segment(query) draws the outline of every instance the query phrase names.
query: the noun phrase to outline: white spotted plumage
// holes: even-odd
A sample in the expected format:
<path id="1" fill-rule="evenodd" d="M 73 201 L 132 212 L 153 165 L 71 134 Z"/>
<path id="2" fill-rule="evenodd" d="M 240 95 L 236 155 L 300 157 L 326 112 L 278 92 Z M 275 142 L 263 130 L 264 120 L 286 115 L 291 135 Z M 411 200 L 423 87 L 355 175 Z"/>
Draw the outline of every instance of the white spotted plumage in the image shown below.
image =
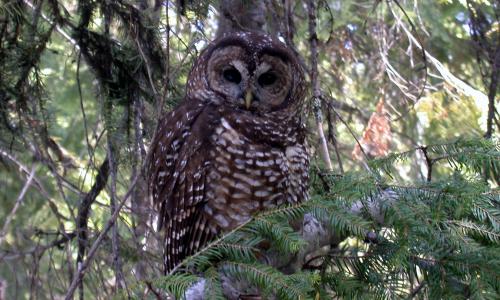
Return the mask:
<path id="1" fill-rule="evenodd" d="M 151 146 L 151 155 L 149 175 L 149 187 L 158 211 L 158 225 L 165 233 L 164 248 L 165 271 L 171 270 L 184 258 L 194 253 L 218 235 L 234 228 L 250 219 L 255 213 L 287 203 L 291 204 L 308 200 L 307 190 L 309 158 L 305 141 L 305 130 L 301 120 L 305 89 L 303 72 L 294 55 L 284 44 L 267 36 L 256 33 L 235 33 L 211 44 L 202 52 L 189 76 L 185 100 L 175 109 L 163 117 Z M 290 79 L 289 88 L 279 95 L 287 95 L 281 104 L 258 107 L 256 111 L 239 108 L 228 95 L 221 95 L 221 90 L 212 90 L 209 66 L 213 53 L 229 45 L 246 51 L 229 51 L 228 55 L 241 55 L 233 58 L 232 67 L 236 66 L 245 78 L 251 78 L 256 70 L 248 69 L 252 64 L 258 70 L 266 71 L 276 65 L 287 65 L 288 74 L 279 74 Z M 271 99 L 261 99 L 262 103 L 273 103 Z M 265 57 L 266 61 L 258 67 L 259 60 Z M 223 63 L 226 57 L 218 57 Z"/>

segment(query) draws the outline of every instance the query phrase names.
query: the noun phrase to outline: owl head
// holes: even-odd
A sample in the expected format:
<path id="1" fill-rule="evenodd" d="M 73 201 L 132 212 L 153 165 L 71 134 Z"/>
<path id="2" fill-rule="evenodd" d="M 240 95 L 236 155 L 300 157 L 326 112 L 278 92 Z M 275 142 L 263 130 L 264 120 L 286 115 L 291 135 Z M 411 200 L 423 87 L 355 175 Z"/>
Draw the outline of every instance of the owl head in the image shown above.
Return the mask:
<path id="1" fill-rule="evenodd" d="M 260 115 L 294 109 L 301 105 L 304 99 L 304 74 L 294 53 L 283 43 L 264 34 L 252 32 L 237 32 L 225 36 L 211 43 L 201 54 L 195 63 L 188 79 L 187 92 L 188 99 L 196 99 L 204 104 L 211 103 L 228 106 L 244 113 L 256 114 Z"/>

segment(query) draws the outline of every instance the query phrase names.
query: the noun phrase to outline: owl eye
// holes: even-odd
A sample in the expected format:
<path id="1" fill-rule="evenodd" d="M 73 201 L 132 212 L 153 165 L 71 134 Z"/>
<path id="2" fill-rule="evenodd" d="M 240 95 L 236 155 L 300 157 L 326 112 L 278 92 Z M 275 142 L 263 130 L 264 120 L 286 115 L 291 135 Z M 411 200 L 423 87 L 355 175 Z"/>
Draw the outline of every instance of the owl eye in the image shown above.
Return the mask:
<path id="1" fill-rule="evenodd" d="M 277 77 L 275 74 L 269 72 L 262 74 L 258 79 L 258 81 L 259 85 L 264 86 L 270 85 L 274 83 L 276 81 Z"/>
<path id="2" fill-rule="evenodd" d="M 223 77 L 230 82 L 232 82 L 236 84 L 239 84 L 241 81 L 241 74 L 234 68 L 230 68 L 223 71 Z"/>

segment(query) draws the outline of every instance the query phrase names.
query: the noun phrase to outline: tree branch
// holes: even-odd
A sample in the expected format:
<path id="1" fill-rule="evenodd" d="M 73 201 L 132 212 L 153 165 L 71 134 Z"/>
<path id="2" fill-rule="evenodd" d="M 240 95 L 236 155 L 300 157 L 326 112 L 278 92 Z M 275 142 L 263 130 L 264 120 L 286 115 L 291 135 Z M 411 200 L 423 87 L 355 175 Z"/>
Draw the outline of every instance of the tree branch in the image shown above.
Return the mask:
<path id="1" fill-rule="evenodd" d="M 319 148 L 321 156 L 327 170 L 331 172 L 333 169 L 330 158 L 327 141 L 324 134 L 322 121 L 321 102 L 320 100 L 321 94 L 318 76 L 318 55 L 317 48 L 318 40 L 316 32 L 316 7 L 314 1 L 310 0 L 307 3 L 307 7 L 309 19 L 309 39 L 311 50 L 311 66 L 310 75 L 313 94 L 313 109 L 316 122 L 316 127 L 319 138 Z"/>
<path id="2" fill-rule="evenodd" d="M 283 257 L 283 254 L 262 251 L 264 255 L 261 260 L 287 274 L 291 274 L 308 267 L 314 259 L 323 257 L 347 237 L 329 229 L 328 220 L 319 220 L 310 214 L 305 214 L 300 227 L 297 231 L 306 243 L 298 252 L 287 257 Z M 380 192 L 379 196 L 366 200 L 359 200 L 354 202 L 351 206 L 349 213 L 353 215 L 358 215 L 367 214 L 377 223 L 383 225 L 385 222 L 385 211 L 398 200 L 397 194 L 393 191 L 389 189 Z M 235 300 L 247 293 L 245 290 L 251 287 L 249 283 L 233 278 L 229 278 L 221 274 L 219 275 L 224 278 L 223 290 L 226 297 Z M 206 279 L 202 278 L 194 284 L 187 290 L 185 296 L 189 295 L 189 300 L 205 300 Z M 206 251 L 216 245 L 228 235 L 240 229 L 249 223 L 250 221 L 243 224 L 221 238 L 211 243 L 200 252 Z M 373 241 L 377 239 L 374 232 L 366 232 L 366 240 Z M 199 251 L 195 256 L 200 255 Z"/>
<path id="3" fill-rule="evenodd" d="M 35 175 L 35 165 L 32 165 L 31 170 L 23 187 L 15 202 L 13 207 L 11 211 L 7 216 L 4 224 L 1 231 L 0 232 L 0 247 L 1 245 L 5 239 L 7 232 L 8 227 L 14 216 L 17 210 L 21 204 L 28 189 L 30 187 Z"/>
<path id="4" fill-rule="evenodd" d="M 78 213 L 76 221 L 76 226 L 78 249 L 76 264 L 78 270 L 79 269 L 84 259 L 88 236 L 88 220 L 91 206 L 95 201 L 100 192 L 104 189 L 109 176 L 109 162 L 107 156 L 99 168 L 95 181 L 92 187 L 82 200 L 78 208 Z M 80 284 L 79 288 L 80 292 L 80 299 L 83 299 L 83 284 Z"/>
<path id="5" fill-rule="evenodd" d="M 65 296 L 65 300 L 71 300 L 77 287 L 82 281 L 86 270 L 89 266 L 100 245 L 109 231 L 112 227 L 116 221 L 122 208 L 135 189 L 135 186 L 140 175 L 136 175 L 132 181 L 128 190 L 124 197 L 118 205 L 103 229 L 96 239 L 92 246 L 88 252 L 87 259 L 81 262 L 78 266 L 76 270 L 71 283 Z"/>

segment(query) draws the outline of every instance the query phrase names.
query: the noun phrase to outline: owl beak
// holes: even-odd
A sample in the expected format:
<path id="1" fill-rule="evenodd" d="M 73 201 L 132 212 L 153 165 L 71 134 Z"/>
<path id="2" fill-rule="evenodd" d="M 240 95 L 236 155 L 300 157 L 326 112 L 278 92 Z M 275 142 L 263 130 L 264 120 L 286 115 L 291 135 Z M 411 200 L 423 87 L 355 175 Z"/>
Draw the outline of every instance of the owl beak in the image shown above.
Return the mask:
<path id="1" fill-rule="evenodd" d="M 245 105 L 246 109 L 250 109 L 253 99 L 253 93 L 249 90 L 247 90 L 245 94 Z"/>

